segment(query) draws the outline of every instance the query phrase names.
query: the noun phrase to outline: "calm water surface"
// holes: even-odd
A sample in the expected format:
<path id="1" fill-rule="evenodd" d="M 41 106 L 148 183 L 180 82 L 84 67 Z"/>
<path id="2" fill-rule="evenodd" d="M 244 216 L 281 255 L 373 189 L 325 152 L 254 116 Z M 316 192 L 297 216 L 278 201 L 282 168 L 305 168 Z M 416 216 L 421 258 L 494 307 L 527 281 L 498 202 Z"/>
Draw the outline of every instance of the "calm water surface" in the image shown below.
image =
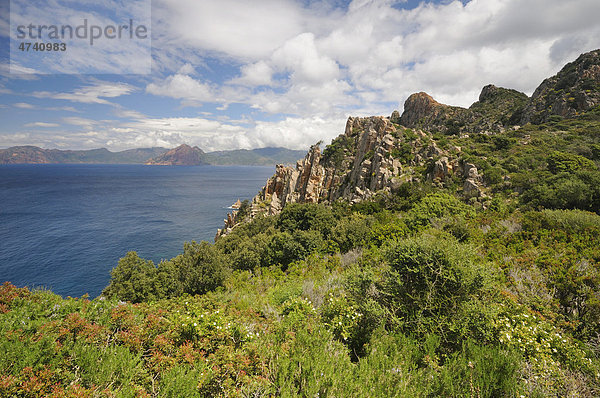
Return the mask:
<path id="1" fill-rule="evenodd" d="M 46 287 L 61 295 L 80 296 L 86 293 L 95 298 L 108 283 L 111 270 L 126 252 L 134 250 L 142 257 L 157 262 L 181 253 L 184 241 L 203 240 L 213 241 L 217 228 L 221 228 L 229 206 L 239 198 L 249 198 L 255 195 L 274 171 L 274 167 L 228 166 L 190 166 L 164 167 L 136 165 L 0 165 L 0 282 L 9 281 L 18 286 Z"/>

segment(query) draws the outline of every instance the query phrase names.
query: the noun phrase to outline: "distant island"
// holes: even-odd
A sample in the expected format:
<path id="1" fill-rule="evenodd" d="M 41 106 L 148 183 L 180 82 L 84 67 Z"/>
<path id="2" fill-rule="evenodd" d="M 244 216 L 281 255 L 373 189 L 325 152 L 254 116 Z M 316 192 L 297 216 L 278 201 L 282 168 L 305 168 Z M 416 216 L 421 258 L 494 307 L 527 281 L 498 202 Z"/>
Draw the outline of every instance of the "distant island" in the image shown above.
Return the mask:
<path id="1" fill-rule="evenodd" d="M 146 165 L 198 165 L 207 164 L 204 158 L 204 152 L 197 146 L 192 147 L 188 145 L 183 144 L 145 162 Z"/>
<path id="2" fill-rule="evenodd" d="M 112 152 L 105 148 L 86 150 L 71 150 L 45 149 L 35 146 L 16 146 L 5 149 L 0 149 L 0 164 L 136 164 L 161 165 L 269 165 L 294 163 L 305 155 L 305 151 L 271 147 L 248 150 L 238 150 L 206 152 L 196 146 L 192 147 L 186 144 L 171 149 L 162 147 L 140 148 Z"/>

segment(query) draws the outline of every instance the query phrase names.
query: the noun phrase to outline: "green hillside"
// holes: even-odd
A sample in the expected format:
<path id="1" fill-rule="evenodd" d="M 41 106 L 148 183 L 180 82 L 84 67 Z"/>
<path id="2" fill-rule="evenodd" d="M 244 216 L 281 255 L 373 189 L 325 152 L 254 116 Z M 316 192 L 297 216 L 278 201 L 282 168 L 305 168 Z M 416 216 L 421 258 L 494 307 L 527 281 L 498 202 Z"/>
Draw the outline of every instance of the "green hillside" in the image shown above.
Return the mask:
<path id="1" fill-rule="evenodd" d="M 268 200 L 245 201 L 236 215 L 236 223 L 214 243 L 185 243 L 182 254 L 156 265 L 133 252 L 125 254 L 111 273 L 111 281 L 100 298 L 62 298 L 48 291 L 20 289 L 6 283 L 0 289 L 0 397 L 598 397 L 600 391 L 600 104 L 571 116 L 549 115 L 547 122 L 467 133 L 477 122 L 455 129 L 438 129 L 440 118 L 431 126 L 418 122 L 419 129 L 398 125 L 399 118 L 377 119 L 391 136 L 382 141 L 390 151 L 367 149 L 363 156 L 371 165 L 382 156 L 392 157 L 381 164 L 394 182 L 392 190 L 381 189 L 365 200 L 324 200 L 320 203 L 287 203 L 277 214 L 268 215 L 273 208 Z M 323 159 L 342 192 L 357 174 L 348 159 L 361 151 L 356 146 L 365 132 L 351 128 L 324 150 Z M 508 123 L 522 106 L 520 93 L 500 90 L 496 98 L 511 98 L 504 118 L 482 101 L 471 110 L 481 115 L 492 111 L 494 120 Z M 375 184 L 371 173 L 355 180 Z M 439 167 L 456 163 L 455 173 Z M 477 189 L 466 190 L 471 180 Z"/>

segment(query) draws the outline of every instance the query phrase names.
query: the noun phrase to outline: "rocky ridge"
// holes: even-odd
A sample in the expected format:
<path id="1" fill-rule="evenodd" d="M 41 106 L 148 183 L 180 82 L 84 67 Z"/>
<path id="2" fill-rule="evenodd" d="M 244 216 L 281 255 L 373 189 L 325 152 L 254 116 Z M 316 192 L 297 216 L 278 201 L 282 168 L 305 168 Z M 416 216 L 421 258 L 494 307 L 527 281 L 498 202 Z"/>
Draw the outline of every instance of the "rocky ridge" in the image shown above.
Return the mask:
<path id="1" fill-rule="evenodd" d="M 467 200 L 485 205 L 489 198 L 482 174 L 475 165 L 465 160 L 459 147 L 440 149 L 433 138 L 434 134 L 458 135 L 483 134 L 494 134 L 510 129 L 519 129 L 522 123 L 546 121 L 550 116 L 571 117 L 600 105 L 600 49 L 581 56 L 574 62 L 565 66 L 557 75 L 543 82 L 531 98 L 515 90 L 488 85 L 483 88 L 477 102 L 467 108 L 443 105 L 424 92 L 413 94 L 405 101 L 403 114 L 395 110 L 391 116 L 348 117 L 344 133 L 336 138 L 322 152 L 318 144 L 311 147 L 306 156 L 293 167 L 278 165 L 274 174 L 251 203 L 250 218 L 260 213 L 272 215 L 279 213 L 288 203 L 329 203 L 339 199 L 354 203 L 371 198 L 375 195 L 393 193 L 405 182 L 425 180 L 439 186 L 452 183 L 461 187 L 460 194 Z M 217 237 L 228 233 L 240 221 L 235 211 L 227 216 L 224 228 L 218 231 Z"/>
<path id="2" fill-rule="evenodd" d="M 600 104 L 600 49 L 580 55 L 575 61 L 564 66 L 558 74 L 543 81 L 533 94 L 530 100 L 524 109 L 521 123 L 525 124 L 529 122 L 536 124 L 547 122 L 553 116 L 557 116 L 570 118 L 589 110 Z"/>
<path id="3" fill-rule="evenodd" d="M 411 95 L 405 102 L 403 114 L 394 121 L 411 128 L 421 128 L 428 131 L 449 134 L 478 133 L 496 133 L 501 132 L 519 123 L 523 109 L 528 99 L 524 93 L 492 85 L 487 85 L 482 90 L 478 101 L 466 108 L 445 105 L 437 102 L 430 96 L 423 92 Z"/>
<path id="4" fill-rule="evenodd" d="M 370 198 L 377 194 L 387 194 L 395 192 L 402 183 L 421 180 L 423 170 L 430 168 L 426 178 L 433 183 L 442 185 L 451 182 L 453 175 L 464 180 L 463 195 L 469 198 L 486 198 L 481 176 L 474 165 L 460 161 L 460 148 L 455 147 L 449 151 L 440 149 L 433 140 L 431 134 L 421 130 L 408 129 L 391 121 L 394 117 L 372 116 L 373 117 L 348 117 L 344 134 L 338 136 L 323 152 L 318 144 L 312 146 L 304 158 L 298 161 L 295 166 L 277 165 L 275 173 L 266 183 L 259 194 L 253 198 L 248 214 L 252 217 L 260 213 L 271 215 L 277 214 L 289 203 L 330 203 L 339 199 L 354 203 Z M 239 221 L 237 216 L 238 212 L 234 210 L 225 220 L 224 228 L 218 231 L 217 238 L 231 231 Z"/>

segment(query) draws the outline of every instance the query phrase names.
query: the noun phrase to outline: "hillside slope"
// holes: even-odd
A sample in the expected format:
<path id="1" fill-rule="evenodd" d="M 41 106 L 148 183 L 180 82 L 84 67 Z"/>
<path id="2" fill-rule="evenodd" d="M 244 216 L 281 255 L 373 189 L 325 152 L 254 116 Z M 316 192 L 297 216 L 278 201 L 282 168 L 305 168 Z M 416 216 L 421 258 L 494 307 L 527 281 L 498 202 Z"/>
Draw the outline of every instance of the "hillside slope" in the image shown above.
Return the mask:
<path id="1" fill-rule="evenodd" d="M 491 119 L 464 124 L 465 131 L 441 130 L 444 112 L 454 115 L 466 112 L 433 104 L 429 111 L 387 117 L 349 118 L 345 132 L 322 151 L 315 145 L 295 167 L 280 166 L 259 195 L 242 203 L 217 242 L 185 243 L 181 254 L 156 264 L 131 252 L 124 254 L 111 273 L 111 281 L 99 298 L 65 299 L 43 290 L 30 291 L 7 283 L 0 287 L 0 396 L 13 397 L 282 397 L 600 397 L 600 105 L 567 117 L 552 114 L 545 123 L 508 126 L 489 131 L 498 121 L 519 119 L 511 100 L 500 114 L 486 102 L 489 94 L 523 99 L 520 94 L 488 87 L 475 109 Z M 417 123 L 413 128 L 397 124 L 403 115 Z M 468 132 L 476 124 L 481 130 Z"/>

